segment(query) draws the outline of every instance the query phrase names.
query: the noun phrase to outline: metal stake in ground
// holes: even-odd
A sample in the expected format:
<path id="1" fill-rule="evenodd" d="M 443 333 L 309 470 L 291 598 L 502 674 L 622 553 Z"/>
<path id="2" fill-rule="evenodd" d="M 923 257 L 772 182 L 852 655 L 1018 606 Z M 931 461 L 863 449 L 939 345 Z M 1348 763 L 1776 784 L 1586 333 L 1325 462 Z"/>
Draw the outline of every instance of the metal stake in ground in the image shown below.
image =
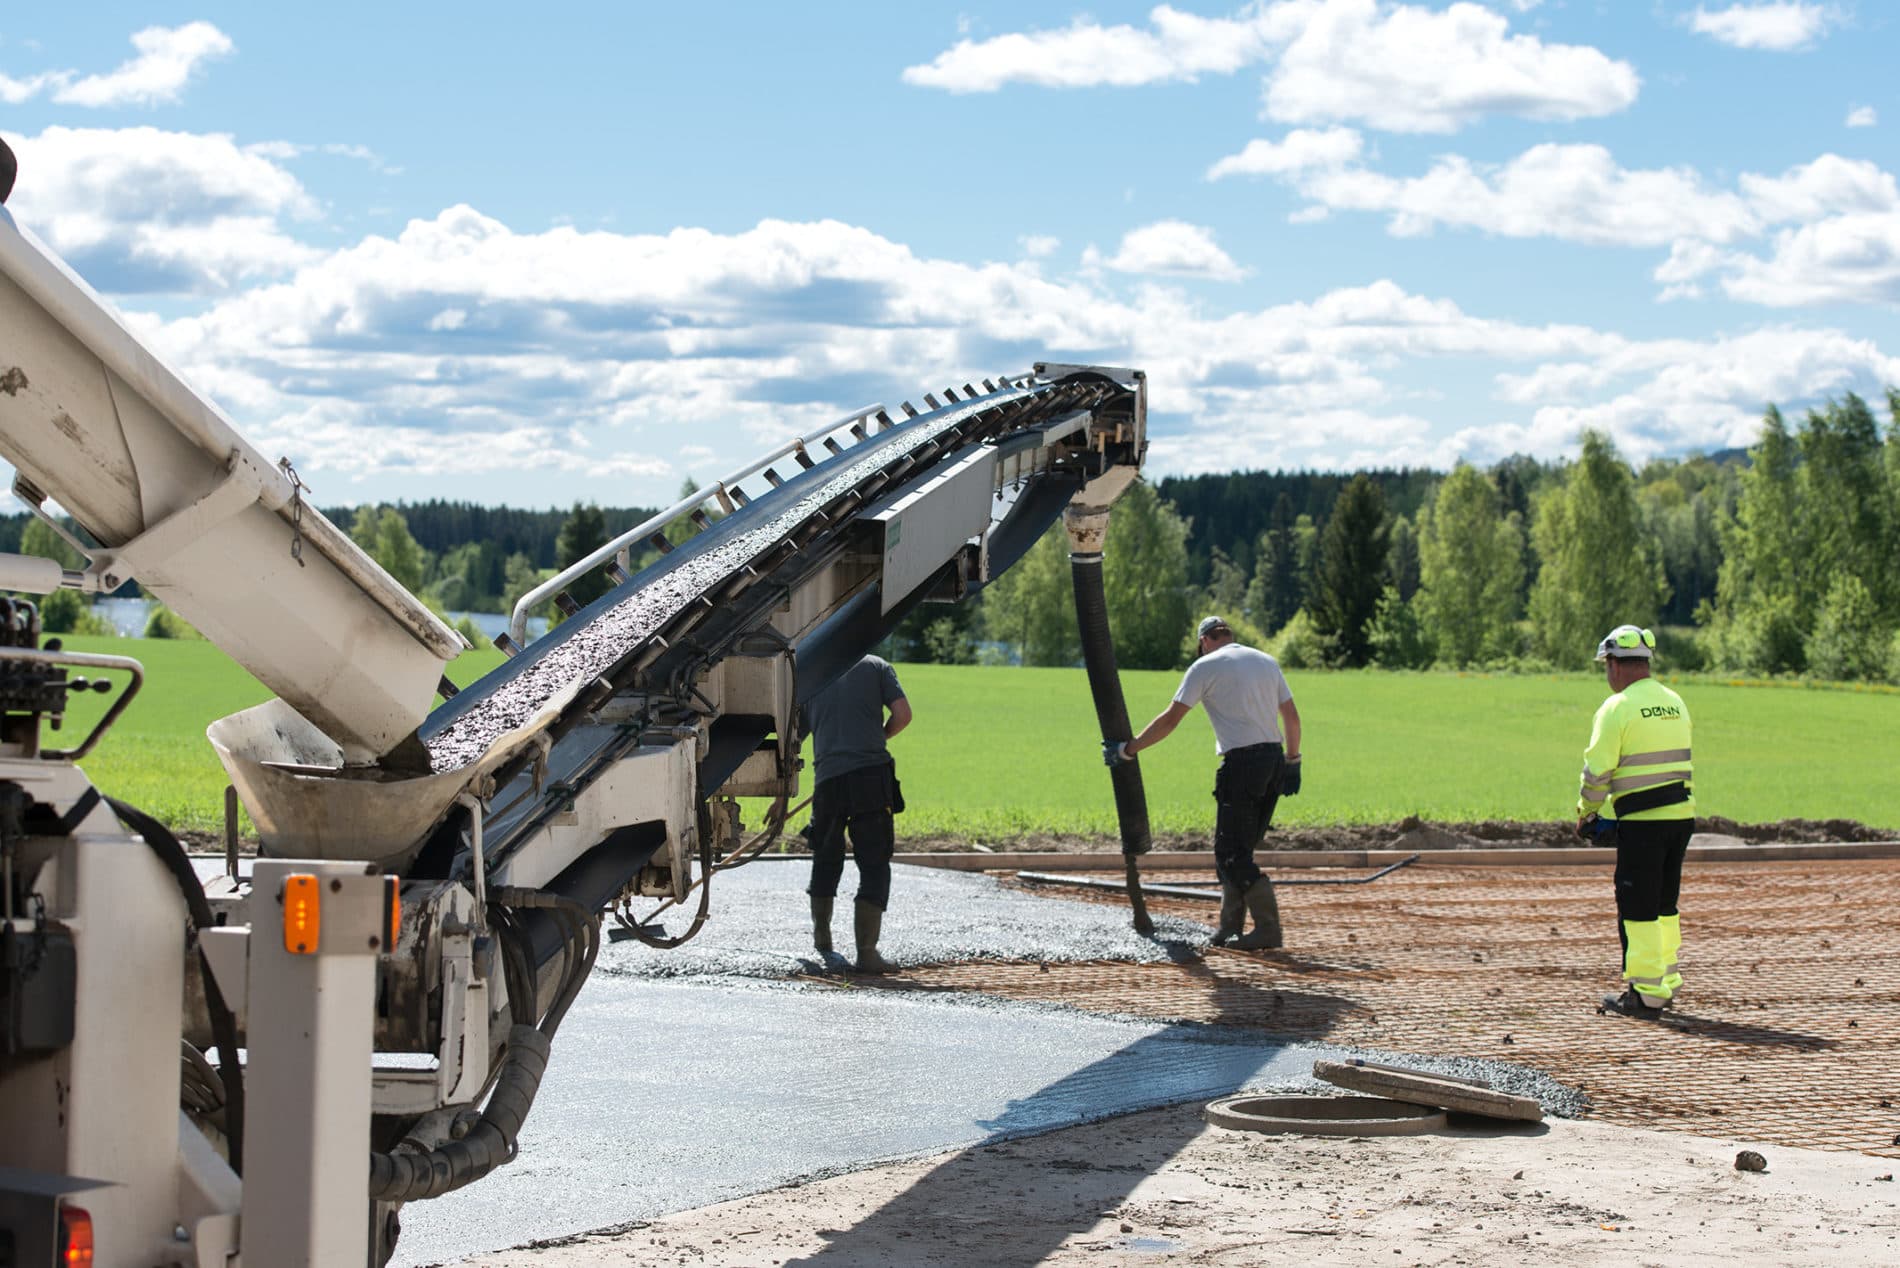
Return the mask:
<path id="1" fill-rule="evenodd" d="M 1120 482 L 1099 504 L 1091 495 L 1099 492 L 1093 487 L 1081 496 L 1089 502 L 1065 509 L 1064 519 L 1071 543 L 1072 578 L 1084 662 L 1103 740 L 1123 743 L 1133 737 L 1120 682 L 1107 618 L 1103 574 L 1103 550 L 1111 501 L 1126 483 Z M 1133 928 L 1144 934 L 1154 931 L 1141 889 L 1138 857 L 1151 849 L 1149 821 L 1138 760 L 1127 761 L 1110 768 L 1119 823 L 1127 889 L 1133 913 Z"/>

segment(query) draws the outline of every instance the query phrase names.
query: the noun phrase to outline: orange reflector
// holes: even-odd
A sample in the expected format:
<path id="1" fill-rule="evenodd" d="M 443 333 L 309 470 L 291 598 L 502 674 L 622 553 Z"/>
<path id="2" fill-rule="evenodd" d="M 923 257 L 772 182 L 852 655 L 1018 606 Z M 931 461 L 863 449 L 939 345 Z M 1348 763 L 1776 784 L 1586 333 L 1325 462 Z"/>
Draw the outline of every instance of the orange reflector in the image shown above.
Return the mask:
<path id="1" fill-rule="evenodd" d="M 388 912 L 388 934 L 386 942 L 386 950 L 392 954 L 397 946 L 401 915 L 401 907 L 398 877 L 390 876 L 386 878 L 386 888 Z"/>
<path id="2" fill-rule="evenodd" d="M 76 1207 L 62 1206 L 59 1211 L 61 1240 L 58 1263 L 63 1268 L 90 1268 L 94 1263 L 94 1241 L 92 1219 L 88 1212 Z"/>
<path id="3" fill-rule="evenodd" d="M 313 955 L 317 953 L 320 933 L 320 902 L 318 878 L 311 874 L 293 874 L 286 877 L 283 897 L 284 917 L 284 947 L 288 953 Z"/>

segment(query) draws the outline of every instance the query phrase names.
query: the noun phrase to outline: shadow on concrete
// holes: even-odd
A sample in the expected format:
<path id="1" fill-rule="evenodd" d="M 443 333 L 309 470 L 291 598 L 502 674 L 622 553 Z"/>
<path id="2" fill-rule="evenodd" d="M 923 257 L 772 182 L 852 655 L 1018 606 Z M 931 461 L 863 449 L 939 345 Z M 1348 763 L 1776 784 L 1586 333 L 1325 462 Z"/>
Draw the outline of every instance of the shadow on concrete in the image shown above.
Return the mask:
<path id="1" fill-rule="evenodd" d="M 1180 1022 L 1145 1037 L 1010 1104 L 1000 1118 L 981 1124 L 992 1133 L 985 1141 L 949 1156 L 902 1193 L 849 1228 L 831 1231 L 826 1247 L 787 1265 L 885 1265 L 892 1238 L 909 1240 L 918 1250 L 913 1262 L 982 1263 L 1003 1268 L 1026 1268 L 1040 1263 L 1072 1235 L 1090 1230 L 1205 1129 L 1198 1115 L 1155 1116 L 1109 1156 L 1057 1158 L 1043 1162 L 1033 1176 L 1021 1170 L 1009 1147 L 1009 1141 L 1092 1120 L 1073 1107 L 1088 1100 L 1093 1088 L 1120 1083 L 1150 1061 L 1177 1060 L 1182 1043 L 1207 1044 L 1210 1086 L 1190 1100 L 1223 1095 L 1253 1079 L 1263 1067 L 1262 1046 L 1277 1047 L 1272 1036 L 1259 1035 L 1265 1017 L 1301 1018 L 1288 1032 L 1326 1032 L 1331 1014 L 1354 1005 L 1338 997 L 1281 990 L 1255 982 L 1225 978 L 1197 959 L 1187 970 L 1217 979 L 1212 998 L 1221 1015 L 1217 1022 Z M 1030 1197 L 1035 1218 L 1014 1221 L 1006 1213 L 1025 1204 L 1000 1201 L 987 1209 L 970 1210 L 967 1195 L 975 1188 Z M 1305 1061 L 1294 1059 L 1279 1073 L 1291 1077 L 1309 1072 Z M 1215 1029 L 1230 1017 L 1254 1034 Z M 1142 1109 L 1183 1103 L 1175 1097 Z"/>

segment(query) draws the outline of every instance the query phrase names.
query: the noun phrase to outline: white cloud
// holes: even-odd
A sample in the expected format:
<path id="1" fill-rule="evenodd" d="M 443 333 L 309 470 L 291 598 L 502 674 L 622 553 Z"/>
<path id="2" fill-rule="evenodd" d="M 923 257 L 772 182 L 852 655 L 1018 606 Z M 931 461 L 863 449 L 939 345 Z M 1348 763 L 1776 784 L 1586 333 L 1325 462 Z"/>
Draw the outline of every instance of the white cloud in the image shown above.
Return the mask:
<path id="1" fill-rule="evenodd" d="M 1307 20 L 1283 53 L 1265 88 L 1266 115 L 1289 124 L 1355 120 L 1373 128 L 1406 133 L 1450 132 L 1491 113 L 1549 120 L 1571 120 L 1619 112 L 1635 102 L 1641 85 L 1634 68 L 1589 46 L 1547 44 L 1533 36 L 1509 34 L 1509 18 L 1471 3 L 1456 3 L 1441 11 L 1369 0 L 1313 0 L 1279 7 L 1304 9 Z"/>
<path id="2" fill-rule="evenodd" d="M 285 231 L 284 221 L 316 217 L 318 206 L 296 178 L 259 147 L 241 147 L 230 136 L 177 133 L 146 127 L 113 130 L 49 127 L 36 137 L 12 139 L 23 172 L 10 204 L 17 217 L 69 258 L 100 288 L 121 293 L 222 291 L 245 281 L 284 274 L 319 255 Z"/>
<path id="3" fill-rule="evenodd" d="M 1128 86 L 1197 78 L 1202 73 L 1230 74 L 1267 56 L 1270 40 L 1285 30 L 1273 13 L 1287 6 L 1270 6 L 1266 12 L 1233 19 L 1204 19 L 1163 4 L 1151 11 L 1148 30 L 1125 25 L 1104 27 L 1082 17 L 1061 30 L 1006 34 L 984 40 L 964 39 L 929 63 L 905 68 L 903 82 L 960 93 L 991 92 L 1013 82 L 1053 87 Z"/>
<path id="4" fill-rule="evenodd" d="M 1878 121 L 1877 109 L 1869 105 L 1863 105 L 1851 109 L 1845 120 L 1845 126 L 1851 128 L 1865 128 L 1877 126 Z"/>
<path id="5" fill-rule="evenodd" d="M 1356 161 L 1363 152 L 1363 139 L 1357 131 L 1345 127 L 1321 130 L 1298 129 L 1290 132 L 1279 142 L 1255 138 L 1238 154 L 1223 157 L 1209 168 L 1206 179 L 1216 180 L 1233 175 L 1284 175 L 1309 169 L 1338 167 Z"/>
<path id="6" fill-rule="evenodd" d="M 1393 234 L 1416 237 L 1440 226 L 1468 228 L 1508 237 L 1531 238 L 1551 237 L 1597 245 L 1664 246 L 1683 236 L 1724 243 L 1757 231 L 1758 221 L 1746 198 L 1710 187 L 1692 170 L 1679 168 L 1642 170 L 1621 169 L 1607 150 L 1600 146 L 1543 144 L 1526 151 L 1502 165 L 1484 168 L 1458 155 L 1439 159 L 1422 177 L 1395 178 L 1361 168 L 1322 169 L 1297 178 L 1300 192 L 1330 209 L 1387 213 Z"/>
<path id="7" fill-rule="evenodd" d="M 1132 230 L 1124 236 L 1117 255 L 1104 262 L 1108 267 L 1126 273 L 1235 281 L 1247 275 L 1216 243 L 1210 229 L 1177 220 L 1165 220 Z"/>
<path id="8" fill-rule="evenodd" d="M 1025 257 L 1032 259 L 1046 258 L 1054 253 L 1061 245 L 1060 239 L 1050 235 L 1025 235 L 1017 239 Z"/>
<path id="9" fill-rule="evenodd" d="M 1699 6 L 1688 18 L 1691 29 L 1732 47 L 1773 51 L 1792 51 L 1809 46 L 1840 18 L 1838 10 L 1829 5 L 1778 0 L 1771 3 L 1735 4 L 1725 9 L 1710 11 Z"/>
<path id="10" fill-rule="evenodd" d="M 231 53 L 235 46 L 223 32 L 209 22 L 197 21 L 176 28 L 148 27 L 130 37 L 139 55 L 109 73 L 76 77 L 74 72 L 56 72 L 41 85 L 53 84 L 52 99 L 62 104 L 90 107 L 152 106 L 175 103 L 181 98 L 186 85 L 204 63 Z"/>
<path id="11" fill-rule="evenodd" d="M 1778 233 L 1768 258 L 1742 257 L 1724 280 L 1724 289 L 1732 298 L 1780 307 L 1830 303 L 1900 304 L 1900 211 L 1840 215 Z"/>
<path id="12" fill-rule="evenodd" d="M 1493 112 L 1538 119 L 1567 120 L 1619 112 L 1635 101 L 1640 84 L 1634 68 L 1587 46 L 1548 44 L 1534 36 L 1510 34 L 1508 17 L 1467 1 L 1439 10 L 1375 0 L 1284 0 L 1250 6 L 1227 18 L 1201 18 L 1162 4 L 1150 13 L 1148 27 L 1106 26 L 1081 18 L 1062 30 L 1008 34 L 978 41 L 964 39 L 932 61 L 903 71 L 904 82 L 961 93 L 995 91 L 1014 82 L 1052 87 L 1129 86 L 1195 79 L 1204 74 L 1231 74 L 1253 64 L 1266 65 L 1265 114 L 1288 123 L 1355 121 L 1397 132 L 1449 132 Z"/>
<path id="13" fill-rule="evenodd" d="M 1482 461 L 1522 449 L 1550 457 L 1570 450 L 1582 425 L 1608 426 L 1631 455 L 1733 443 L 1770 399 L 1791 405 L 1827 392 L 1900 380 L 1900 361 L 1835 331 L 1771 330 L 1731 339 L 1637 341 L 1587 326 L 1496 321 L 1384 280 L 1264 308 L 1217 312 L 1179 288 L 1140 282 L 1131 295 L 1079 277 L 1044 278 L 1039 262 L 973 265 L 918 256 L 902 244 L 849 224 L 765 221 L 742 233 L 520 232 L 464 206 L 311 259 L 293 277 L 216 299 L 194 316 L 131 318 L 157 349 L 229 410 L 264 451 L 289 453 L 324 496 L 445 485 L 513 501 L 569 499 L 576 480 L 607 479 L 627 501 L 670 497 L 681 471 L 738 465 L 755 445 L 838 416 L 845 409 L 1010 372 L 1045 357 L 1143 366 L 1150 375 L 1157 473 L 1195 469 Z M 1160 261 L 1205 230 L 1176 231 L 1130 234 L 1122 253 Z M 1465 383 L 1476 398 L 1457 400 L 1406 385 Z"/>
<path id="14" fill-rule="evenodd" d="M 1653 270 L 1664 300 L 1697 298 L 1713 279 L 1730 298 L 1777 306 L 1829 303 L 1891 303 L 1900 299 L 1893 261 L 1900 248 L 1900 181 L 1875 163 L 1828 153 L 1776 175 L 1741 172 L 1730 189 L 1716 187 L 1691 168 L 1625 169 L 1602 146 L 1543 144 L 1496 165 L 1481 165 L 1458 155 L 1439 158 L 1419 177 L 1396 177 L 1369 169 L 1348 156 L 1355 133 L 1337 129 L 1329 134 L 1293 133 L 1280 145 L 1262 141 L 1213 166 L 1209 178 L 1246 170 L 1273 174 L 1310 201 L 1290 218 L 1303 223 L 1346 210 L 1385 214 L 1393 236 L 1420 236 L 1448 227 L 1524 239 L 1549 238 L 1591 245 L 1668 249 L 1668 258 Z M 1759 243 L 1770 247 L 1766 257 L 1751 253 Z"/>

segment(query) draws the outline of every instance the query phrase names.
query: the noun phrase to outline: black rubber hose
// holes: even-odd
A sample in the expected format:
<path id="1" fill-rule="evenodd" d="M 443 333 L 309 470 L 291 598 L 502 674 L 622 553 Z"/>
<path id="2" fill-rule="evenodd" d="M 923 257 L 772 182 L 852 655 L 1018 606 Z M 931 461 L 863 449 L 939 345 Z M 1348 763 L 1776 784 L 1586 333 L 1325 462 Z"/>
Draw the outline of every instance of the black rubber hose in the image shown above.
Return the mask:
<path id="1" fill-rule="evenodd" d="M 1097 554 L 1071 554 L 1072 579 L 1084 662 L 1103 740 L 1124 741 L 1134 738 L 1121 686 L 1107 615 L 1101 555 Z M 1124 856 L 1146 854 L 1152 846 L 1145 794 L 1138 758 L 1113 767 L 1111 773 Z"/>
<path id="2" fill-rule="evenodd" d="M 482 1178 L 514 1157 L 519 1134 L 531 1108 L 549 1061 L 550 1039 L 534 1026 L 518 1025 L 511 1027 L 502 1069 L 495 1090 L 479 1120 L 466 1137 L 427 1151 L 370 1154 L 369 1197 L 376 1201 L 403 1202 L 437 1197 Z"/>
<path id="3" fill-rule="evenodd" d="M 226 1003 L 200 943 L 198 957 L 213 1034 L 219 1053 L 219 1072 L 225 1095 L 225 1121 L 229 1163 L 234 1173 L 242 1174 L 244 1107 L 244 1083 L 238 1059 L 237 1029 L 233 1012 Z M 214 927 L 214 919 L 202 885 L 183 846 L 169 830 L 148 815 L 113 797 L 103 799 L 121 821 L 138 833 L 173 876 L 185 900 L 193 927 L 199 933 Z"/>
<path id="4" fill-rule="evenodd" d="M 1071 552 L 1072 579 L 1085 665 L 1103 739 L 1125 741 L 1133 736 L 1119 679 L 1107 616 L 1101 554 Z M 1146 935 L 1154 930 L 1141 888 L 1138 858 L 1152 846 L 1143 782 L 1137 759 L 1118 764 L 1110 770 L 1122 841 L 1126 887 L 1132 911 L 1132 927 Z"/>

